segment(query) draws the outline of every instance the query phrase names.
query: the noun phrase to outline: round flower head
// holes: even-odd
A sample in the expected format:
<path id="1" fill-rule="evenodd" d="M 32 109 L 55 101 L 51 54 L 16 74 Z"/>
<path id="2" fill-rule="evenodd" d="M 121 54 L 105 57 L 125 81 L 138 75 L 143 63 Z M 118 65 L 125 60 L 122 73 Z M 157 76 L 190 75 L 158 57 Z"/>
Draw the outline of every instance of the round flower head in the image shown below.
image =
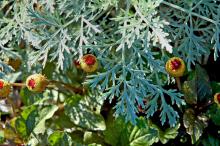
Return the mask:
<path id="1" fill-rule="evenodd" d="M 219 107 L 220 105 L 220 93 L 216 93 L 214 96 L 214 101 Z"/>
<path id="2" fill-rule="evenodd" d="M 26 85 L 29 90 L 35 92 L 39 92 L 37 93 L 42 92 L 43 92 L 49 83 L 45 76 L 44 76 L 40 74 L 32 74 L 34 75 L 30 75 L 26 80 Z"/>
<path id="3" fill-rule="evenodd" d="M 93 72 L 97 70 L 98 66 L 98 62 L 95 56 L 91 54 L 86 54 L 88 55 L 84 55 L 80 60 L 80 65 L 82 69 L 86 72 Z"/>
<path id="4" fill-rule="evenodd" d="M 0 97 L 8 97 L 8 95 L 9 95 L 11 90 L 11 86 L 10 83 L 1 79 L 0 80 Z"/>
<path id="5" fill-rule="evenodd" d="M 184 61 L 180 58 L 176 57 L 172 57 L 174 58 L 170 58 L 166 63 L 166 67 L 165 65 L 166 70 L 171 76 L 175 77 L 179 77 L 183 76 L 183 75 L 185 71 L 185 65 Z"/>

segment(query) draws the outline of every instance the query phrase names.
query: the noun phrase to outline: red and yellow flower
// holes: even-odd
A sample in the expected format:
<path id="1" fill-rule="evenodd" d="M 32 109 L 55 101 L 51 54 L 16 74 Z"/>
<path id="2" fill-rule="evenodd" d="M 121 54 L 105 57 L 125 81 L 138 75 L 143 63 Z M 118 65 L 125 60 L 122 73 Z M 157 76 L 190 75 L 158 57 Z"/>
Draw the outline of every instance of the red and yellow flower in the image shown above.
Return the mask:
<path id="1" fill-rule="evenodd" d="M 41 93 L 39 92 L 43 92 L 49 83 L 49 82 L 46 78 L 46 77 L 41 74 L 35 74 L 31 75 L 27 78 L 26 83 L 27 88 L 31 91 Z"/>
<path id="2" fill-rule="evenodd" d="M 0 97 L 8 97 L 10 93 L 11 89 L 11 84 L 8 82 L 4 80 L 0 79 Z"/>
<path id="3" fill-rule="evenodd" d="M 98 67 L 98 63 L 97 59 L 94 55 L 90 54 L 86 54 L 88 55 L 84 55 L 80 60 L 80 65 L 82 69 L 86 72 L 92 72 L 96 71 Z"/>
<path id="4" fill-rule="evenodd" d="M 185 67 L 186 69 L 184 61 L 180 58 L 178 57 L 174 57 L 170 58 L 166 63 L 166 67 L 165 65 L 166 70 L 171 76 L 175 77 L 179 77 L 183 76 L 183 75 L 185 71 Z"/>

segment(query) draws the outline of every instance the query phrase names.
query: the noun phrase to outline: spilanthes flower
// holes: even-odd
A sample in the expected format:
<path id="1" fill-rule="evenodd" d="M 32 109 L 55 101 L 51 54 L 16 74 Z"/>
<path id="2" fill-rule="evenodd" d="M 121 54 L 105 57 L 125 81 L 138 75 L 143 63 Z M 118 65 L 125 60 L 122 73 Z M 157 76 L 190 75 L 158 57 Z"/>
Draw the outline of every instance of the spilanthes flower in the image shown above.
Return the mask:
<path id="1" fill-rule="evenodd" d="M 86 54 L 88 55 L 84 55 L 80 60 L 80 65 L 82 69 L 86 72 L 93 72 L 97 70 L 98 66 L 98 62 L 95 56 L 91 54 Z"/>
<path id="2" fill-rule="evenodd" d="M 0 97 L 8 97 L 8 95 L 9 95 L 11 90 L 11 86 L 10 83 L 4 80 L 0 79 Z"/>
<path id="3" fill-rule="evenodd" d="M 183 75 L 185 71 L 185 67 L 186 69 L 184 61 L 180 58 L 178 57 L 174 57 L 170 58 L 166 63 L 166 67 L 165 65 L 166 70 L 171 76 L 175 77 L 179 77 L 183 76 Z"/>
<path id="4" fill-rule="evenodd" d="M 27 78 L 26 83 L 27 88 L 31 91 L 36 92 L 43 92 L 49 83 L 49 82 L 46 78 L 46 77 L 41 74 L 34 74 L 32 75 L 31 75 Z"/>

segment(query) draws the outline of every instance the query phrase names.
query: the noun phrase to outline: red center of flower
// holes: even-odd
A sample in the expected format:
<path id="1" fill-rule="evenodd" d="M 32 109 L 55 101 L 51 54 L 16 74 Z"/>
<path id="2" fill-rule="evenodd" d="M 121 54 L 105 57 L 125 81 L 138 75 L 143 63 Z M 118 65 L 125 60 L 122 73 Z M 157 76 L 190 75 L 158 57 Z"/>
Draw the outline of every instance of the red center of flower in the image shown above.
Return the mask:
<path id="1" fill-rule="evenodd" d="M 218 103 L 220 103 L 220 94 L 218 94 L 217 97 Z"/>
<path id="2" fill-rule="evenodd" d="M 30 79 L 28 83 L 28 87 L 29 85 L 32 89 L 35 88 L 36 83 L 34 79 Z"/>
<path id="3" fill-rule="evenodd" d="M 2 81 L 0 81 L 0 89 L 3 89 L 4 85 L 4 82 Z"/>
<path id="4" fill-rule="evenodd" d="M 86 56 L 85 56 L 84 60 L 87 65 L 94 65 L 96 63 L 96 59 L 95 58 L 93 55 L 88 55 Z"/>
<path id="5" fill-rule="evenodd" d="M 172 70 L 176 70 L 180 68 L 181 64 L 181 61 L 177 60 L 179 59 L 175 59 L 171 61 L 171 68 Z"/>

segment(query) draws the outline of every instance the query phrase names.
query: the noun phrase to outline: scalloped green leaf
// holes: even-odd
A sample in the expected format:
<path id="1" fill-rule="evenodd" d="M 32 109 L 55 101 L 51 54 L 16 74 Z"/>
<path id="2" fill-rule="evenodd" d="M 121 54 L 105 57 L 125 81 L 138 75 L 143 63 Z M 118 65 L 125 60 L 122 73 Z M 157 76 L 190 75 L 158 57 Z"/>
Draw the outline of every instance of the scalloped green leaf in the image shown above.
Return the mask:
<path id="1" fill-rule="evenodd" d="M 194 110 L 192 109 L 187 109 L 184 114 L 183 117 L 183 121 L 185 129 L 186 127 L 186 132 L 191 136 L 191 140 L 192 144 L 195 144 L 199 139 L 202 135 L 203 134 L 203 130 L 207 127 L 207 117 L 203 115 L 200 115 L 196 116 Z"/>

